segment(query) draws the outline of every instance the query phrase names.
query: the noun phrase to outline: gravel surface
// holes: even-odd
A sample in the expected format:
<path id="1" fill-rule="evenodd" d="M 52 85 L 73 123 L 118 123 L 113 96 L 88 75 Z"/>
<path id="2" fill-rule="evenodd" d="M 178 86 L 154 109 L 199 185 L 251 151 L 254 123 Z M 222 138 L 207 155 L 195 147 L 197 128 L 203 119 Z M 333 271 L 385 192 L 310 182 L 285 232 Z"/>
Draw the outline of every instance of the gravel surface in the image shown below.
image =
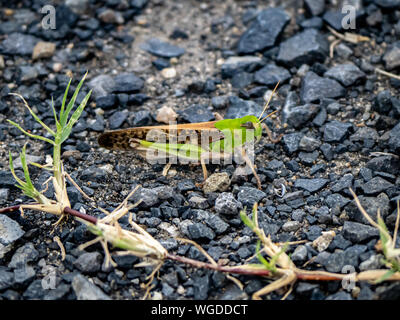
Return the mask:
<path id="1" fill-rule="evenodd" d="M 134 211 L 133 219 L 159 241 L 169 252 L 204 261 L 204 257 L 195 247 L 176 241 L 177 236 L 197 241 L 218 263 L 241 264 L 252 258 L 256 248 L 256 236 L 240 221 L 239 210 L 258 201 L 260 226 L 276 242 L 305 240 L 302 244 L 290 245 L 288 251 L 297 267 L 341 273 L 351 267 L 355 272 L 383 267 L 381 253 L 375 249 L 380 235 L 359 212 L 348 189 L 353 188 L 370 215 L 375 219 L 378 208 L 389 229 L 393 231 L 396 215 L 396 200 L 400 200 L 400 81 L 375 72 L 375 67 L 398 74 L 400 63 L 400 2 L 395 0 L 356 0 L 356 30 L 351 30 L 372 40 L 355 44 L 344 41 L 334 47 L 333 58 L 329 56 L 330 44 L 337 39 L 326 26 L 343 34 L 339 1 L 319 0 L 289 1 L 205 1 L 121 0 L 13 1 L 0 1 L 0 207 L 29 202 L 14 185 L 8 166 L 8 151 L 16 158 L 27 139 L 4 120 L 11 119 L 33 133 L 45 134 L 20 101 L 7 93 L 21 93 L 46 124 L 53 124 L 51 97 L 59 109 L 69 77 L 73 76 L 72 90 L 88 69 L 89 75 L 78 97 L 79 102 L 91 88 L 93 92 L 88 105 L 62 149 L 65 168 L 86 193 L 95 199 L 96 206 L 112 211 L 138 183 L 143 187 L 136 196 L 144 201 Z M 103 248 L 98 244 L 81 251 L 77 246 L 94 238 L 84 226 L 72 219 L 51 234 L 56 217 L 26 210 L 24 218 L 17 213 L 0 214 L 0 299 L 140 299 L 144 294 L 143 284 L 151 268 L 132 268 L 140 259 L 128 256 L 114 256 L 117 267 L 106 268 Z M 278 93 L 271 101 L 270 110 L 278 110 L 278 117 L 265 121 L 275 136 L 283 135 L 282 140 L 274 145 L 265 134 L 256 147 L 255 163 L 263 186 L 259 191 L 253 175 L 247 176 L 235 165 L 224 166 L 208 165 L 211 176 L 203 188 L 197 187 L 202 180 L 201 166 L 173 165 L 166 178 L 161 175 L 163 165 L 151 165 L 131 152 L 111 152 L 98 147 L 97 138 L 104 130 L 156 124 L 157 109 L 171 107 L 181 123 L 213 120 L 215 111 L 232 118 L 261 113 L 265 95 L 279 80 L 280 85 Z M 246 299 L 269 282 L 261 278 L 238 276 L 245 288 L 241 291 L 223 274 L 207 270 L 197 270 L 178 263 L 166 262 L 153 282 L 152 297 L 159 299 Z M 311 282 L 299 281 L 286 299 L 348 300 L 400 299 L 399 283 L 359 284 L 351 291 L 344 290 L 340 282 Z M 101 218 L 101 211 L 92 207 L 73 185 L 67 185 L 72 208 Z M 44 163 L 52 149 L 29 138 L 27 152 L 33 161 Z M 50 2 L 56 7 L 56 30 L 42 29 L 40 8 Z M 38 188 L 49 178 L 49 173 L 31 167 L 32 178 Z M 59 236 L 67 254 L 63 261 L 55 236 Z M 286 291 L 278 291 L 263 297 L 267 299 L 280 299 Z M 122 218 L 121 226 L 129 228 L 128 219 Z M 51 197 L 54 190 L 49 186 L 45 194 Z"/>

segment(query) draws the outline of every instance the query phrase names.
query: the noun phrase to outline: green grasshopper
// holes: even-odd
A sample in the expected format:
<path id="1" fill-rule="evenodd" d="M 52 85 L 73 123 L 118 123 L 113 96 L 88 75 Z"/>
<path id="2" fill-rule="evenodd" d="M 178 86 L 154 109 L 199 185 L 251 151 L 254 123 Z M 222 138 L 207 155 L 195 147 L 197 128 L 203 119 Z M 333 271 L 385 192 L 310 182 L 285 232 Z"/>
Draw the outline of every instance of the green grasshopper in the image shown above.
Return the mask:
<path id="1" fill-rule="evenodd" d="M 205 181 L 208 176 L 206 162 L 218 163 L 231 161 L 234 154 L 239 156 L 251 170 L 256 179 L 258 188 L 261 189 L 261 182 L 253 163 L 246 151 L 246 146 L 259 141 L 262 135 L 262 128 L 265 128 L 272 142 L 278 142 L 281 138 L 273 139 L 270 131 L 263 121 L 275 112 L 268 115 L 261 119 L 279 83 L 278 83 L 268 100 L 260 116 L 249 115 L 235 119 L 223 119 L 220 115 L 216 114 L 217 121 L 172 125 L 148 126 L 117 130 L 105 132 L 98 137 L 99 146 L 113 150 L 132 150 L 142 155 L 148 161 L 161 163 L 163 159 L 166 165 L 163 172 L 164 176 L 173 162 L 178 160 L 182 163 L 191 162 L 201 164 Z"/>

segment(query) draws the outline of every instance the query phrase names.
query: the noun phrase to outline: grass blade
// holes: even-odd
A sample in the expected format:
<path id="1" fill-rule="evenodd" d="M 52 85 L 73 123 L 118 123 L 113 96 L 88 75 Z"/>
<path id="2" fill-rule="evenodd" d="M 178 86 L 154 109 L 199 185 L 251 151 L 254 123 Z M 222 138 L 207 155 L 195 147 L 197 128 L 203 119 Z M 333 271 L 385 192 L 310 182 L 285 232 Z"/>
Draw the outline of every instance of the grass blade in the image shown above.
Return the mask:
<path id="1" fill-rule="evenodd" d="M 48 131 L 51 135 L 55 136 L 55 132 L 50 128 L 42 121 L 40 119 L 33 111 L 29 106 L 27 102 L 20 94 L 14 93 L 10 93 L 10 95 L 13 95 L 18 97 L 22 99 L 26 108 L 28 109 L 30 113 L 38 123 L 42 125 L 42 127 Z"/>
<path id="2" fill-rule="evenodd" d="M 60 122 L 63 127 L 65 126 L 68 120 L 68 118 L 69 114 L 73 108 L 78 94 L 88 73 L 87 71 L 79 83 L 66 109 L 62 116 L 61 118 L 60 116 Z"/>
<path id="3" fill-rule="evenodd" d="M 32 138 L 41 140 L 49 143 L 53 145 L 54 145 L 54 141 L 51 140 L 47 138 L 37 135 L 32 134 L 26 131 L 18 124 L 12 121 L 7 119 L 8 122 L 17 128 L 26 135 Z"/>
<path id="4" fill-rule="evenodd" d="M 72 115 L 67 125 L 63 130 L 61 137 L 61 143 L 62 143 L 67 139 L 71 132 L 74 125 L 79 119 L 86 105 L 88 100 L 90 97 L 92 90 L 89 91 L 89 92 L 82 101 L 81 103 Z"/>
<path id="5" fill-rule="evenodd" d="M 64 93 L 62 104 L 60 111 L 60 124 L 64 123 L 64 113 L 66 100 L 69 90 L 70 85 L 72 81 L 72 79 L 70 79 L 66 89 Z M 65 118 L 65 122 L 66 124 L 66 120 Z"/>

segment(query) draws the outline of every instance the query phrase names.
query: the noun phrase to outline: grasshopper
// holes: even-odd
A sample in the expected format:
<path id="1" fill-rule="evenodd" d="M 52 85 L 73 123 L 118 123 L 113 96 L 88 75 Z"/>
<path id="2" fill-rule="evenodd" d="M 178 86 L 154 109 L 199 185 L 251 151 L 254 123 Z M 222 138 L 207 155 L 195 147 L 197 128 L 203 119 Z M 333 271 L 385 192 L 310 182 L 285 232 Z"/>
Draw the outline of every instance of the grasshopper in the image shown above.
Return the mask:
<path id="1" fill-rule="evenodd" d="M 219 163 L 223 160 L 225 164 L 232 160 L 233 155 L 239 156 L 251 170 L 257 182 L 257 186 L 261 190 L 261 182 L 253 163 L 246 151 L 246 146 L 259 141 L 262 135 L 262 129 L 265 128 L 269 137 L 274 143 L 279 141 L 281 137 L 274 139 L 270 131 L 263 121 L 277 111 L 275 111 L 262 118 L 277 87 L 278 83 L 269 98 L 260 116 L 249 115 L 235 119 L 223 119 L 219 114 L 215 114 L 217 121 L 171 125 L 147 126 L 116 130 L 105 132 L 98 137 L 99 146 L 112 150 L 131 150 L 138 153 L 151 163 L 164 161 L 165 167 L 163 172 L 164 176 L 173 162 L 174 164 L 178 160 L 182 163 L 192 163 L 201 164 L 204 180 L 208 177 L 206 163 Z"/>

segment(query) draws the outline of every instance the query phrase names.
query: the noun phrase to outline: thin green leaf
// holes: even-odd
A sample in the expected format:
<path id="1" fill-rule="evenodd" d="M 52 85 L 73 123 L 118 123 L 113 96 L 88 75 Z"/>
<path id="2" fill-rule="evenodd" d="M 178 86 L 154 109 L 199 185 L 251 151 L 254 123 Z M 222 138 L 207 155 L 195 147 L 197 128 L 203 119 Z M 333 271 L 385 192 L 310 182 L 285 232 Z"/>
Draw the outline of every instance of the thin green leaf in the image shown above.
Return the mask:
<path id="1" fill-rule="evenodd" d="M 78 94 L 83 83 L 88 73 L 87 71 L 79 83 L 65 111 L 65 112 L 60 119 L 60 122 L 63 127 L 66 125 L 68 118 L 69 114 L 73 108 Z"/>
<path id="2" fill-rule="evenodd" d="M 20 153 L 21 163 L 24 173 L 26 182 L 28 186 L 33 188 L 33 185 L 31 181 L 27 164 L 26 159 L 26 145 L 25 143 L 22 149 L 22 152 Z"/>
<path id="3" fill-rule="evenodd" d="M 26 135 L 32 138 L 42 140 L 51 144 L 54 145 L 54 141 L 51 140 L 47 138 L 40 136 L 29 133 L 23 129 L 20 125 L 12 121 L 7 119 L 8 122 L 17 128 L 21 131 Z"/>
<path id="4" fill-rule="evenodd" d="M 24 185 L 26 183 L 20 179 L 15 173 L 13 162 L 12 156 L 10 150 L 9 153 L 9 164 L 11 172 L 14 178 L 20 185 Z"/>
<path id="5" fill-rule="evenodd" d="M 288 246 L 288 243 L 285 243 L 285 244 L 279 252 L 270 259 L 271 266 L 275 268 L 276 262 L 280 255 L 286 251 Z"/>
<path id="6" fill-rule="evenodd" d="M 253 230 L 254 229 L 254 225 L 251 219 L 247 216 L 246 212 L 246 208 L 245 208 L 241 211 L 240 212 L 240 217 L 244 224 L 248 227 Z"/>
<path id="7" fill-rule="evenodd" d="M 53 167 L 46 167 L 46 165 L 42 165 L 38 163 L 30 161 L 29 164 L 30 164 L 41 169 L 47 170 L 50 171 L 54 171 Z"/>
<path id="8" fill-rule="evenodd" d="M 273 265 L 272 265 L 260 254 L 260 250 L 261 242 L 260 240 L 257 241 L 256 250 L 256 255 L 258 259 L 269 271 L 273 272 L 277 271 L 276 270 Z"/>
<path id="9" fill-rule="evenodd" d="M 25 106 L 29 111 L 30 113 L 38 123 L 42 125 L 42 127 L 48 131 L 51 135 L 55 136 L 55 132 L 50 128 L 42 121 L 40 119 L 33 111 L 29 106 L 26 100 L 19 94 L 14 93 L 10 93 L 10 95 L 13 95 L 19 97 L 23 100 Z"/>
<path id="10" fill-rule="evenodd" d="M 62 104 L 60 111 L 60 121 L 61 125 L 63 123 L 64 115 L 65 106 L 67 95 L 68 97 L 69 88 L 72 81 L 72 79 L 70 79 L 64 94 Z M 65 122 L 66 124 L 66 119 Z"/>
<path id="11" fill-rule="evenodd" d="M 56 125 L 57 132 L 60 132 L 61 130 L 61 125 L 59 121 L 58 122 L 57 114 L 55 108 L 53 97 L 51 97 L 51 105 L 53 112 L 54 117 Z"/>
<path id="12" fill-rule="evenodd" d="M 389 270 L 382 276 L 375 281 L 375 284 L 377 284 L 384 281 L 393 275 L 396 271 L 392 269 Z"/>
<path id="13" fill-rule="evenodd" d="M 63 132 L 61 136 L 61 143 L 63 143 L 68 137 L 74 125 L 79 119 L 86 105 L 88 100 L 90 97 L 92 90 L 89 91 L 89 92 L 82 101 L 80 105 L 78 107 L 74 112 L 71 117 L 67 125 L 63 130 Z M 64 132 L 65 129 L 65 134 Z"/>

